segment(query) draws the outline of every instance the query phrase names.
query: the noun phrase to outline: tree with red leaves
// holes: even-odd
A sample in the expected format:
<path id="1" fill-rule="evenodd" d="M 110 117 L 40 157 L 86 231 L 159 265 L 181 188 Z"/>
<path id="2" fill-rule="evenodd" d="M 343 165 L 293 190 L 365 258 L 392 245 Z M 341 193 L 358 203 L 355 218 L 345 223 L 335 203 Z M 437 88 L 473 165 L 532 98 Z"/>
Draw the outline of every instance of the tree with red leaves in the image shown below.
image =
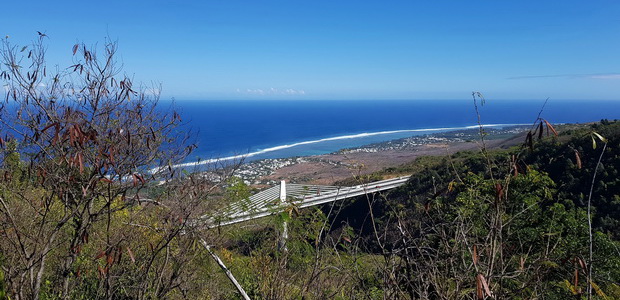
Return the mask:
<path id="1" fill-rule="evenodd" d="M 32 45 L 21 47 L 14 45 L 6 38 L 2 41 L 0 75 L 5 94 L 0 107 L 0 250 L 4 257 L 3 269 L 12 299 L 39 299 L 44 281 L 52 281 L 52 293 L 71 299 L 71 290 L 81 282 L 85 270 L 81 270 L 78 262 L 88 247 L 92 248 L 93 232 L 97 233 L 99 251 L 106 260 L 96 268 L 100 281 L 96 293 L 97 297 L 110 298 L 120 288 L 114 280 L 112 266 L 120 260 L 124 251 L 135 264 L 136 258 L 130 246 L 132 238 L 124 234 L 130 231 L 114 225 L 114 213 L 144 202 L 140 198 L 141 191 L 151 183 L 169 180 L 175 175 L 173 165 L 183 160 L 194 147 L 187 144 L 186 135 L 177 127 L 182 123 L 178 113 L 158 107 L 159 88 L 136 87 L 132 79 L 123 74 L 115 59 L 118 44 L 108 41 L 100 51 L 78 43 L 67 52 L 73 55 L 73 65 L 66 68 L 50 68 L 45 60 L 47 35 L 39 35 Z M 160 197 L 174 195 L 174 205 L 165 205 L 166 199 L 151 199 L 150 203 L 161 204 L 159 214 L 167 220 L 179 220 L 157 229 L 165 231 L 156 238 L 143 256 L 144 262 L 140 267 L 146 279 L 136 285 L 135 298 L 149 297 L 144 291 L 149 290 L 160 296 L 176 286 L 172 278 L 169 285 L 152 285 L 147 282 L 157 264 L 157 257 L 168 250 L 171 241 L 180 236 L 200 196 L 196 188 L 202 184 L 185 180 L 178 183 L 165 185 L 169 190 Z M 128 220 L 124 227 L 132 226 Z"/>

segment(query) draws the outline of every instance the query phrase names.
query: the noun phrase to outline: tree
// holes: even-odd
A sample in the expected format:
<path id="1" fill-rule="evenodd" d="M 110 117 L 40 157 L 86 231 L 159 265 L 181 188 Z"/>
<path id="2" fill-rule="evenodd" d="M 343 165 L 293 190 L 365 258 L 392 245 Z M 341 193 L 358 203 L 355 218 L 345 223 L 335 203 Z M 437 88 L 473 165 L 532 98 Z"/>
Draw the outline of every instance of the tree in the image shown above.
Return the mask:
<path id="1" fill-rule="evenodd" d="M 480 153 L 457 153 L 451 157 L 437 159 L 436 164 L 415 173 L 404 187 L 392 193 L 385 205 L 385 214 L 376 214 L 379 224 L 385 224 L 378 233 L 365 233 L 368 241 L 384 245 L 388 250 L 383 255 L 397 262 L 395 268 L 386 270 L 387 275 L 396 276 L 398 284 L 385 283 L 385 291 L 406 289 L 410 298 L 470 299 L 509 298 L 537 298 L 563 299 L 573 297 L 604 299 L 617 297 L 620 260 L 618 256 L 618 241 L 611 226 L 618 216 L 612 213 L 617 210 L 616 167 L 618 160 L 618 124 L 592 125 L 594 130 L 612 138 L 604 141 L 612 147 L 600 147 L 598 153 L 592 150 L 592 128 L 577 129 L 572 135 L 561 134 L 558 138 L 543 138 L 541 131 L 544 123 L 539 120 L 537 124 L 538 132 L 528 132 L 526 145 L 518 148 Z M 583 201 L 593 187 L 597 202 L 592 197 L 594 226 L 590 235 L 588 206 Z M 373 242 L 374 236 L 381 236 L 381 241 Z M 490 158 L 493 168 L 486 167 Z M 598 174 L 594 185 L 593 174 Z M 495 173 L 492 178 L 489 169 Z"/>
<path id="2" fill-rule="evenodd" d="M 50 68 L 45 60 L 47 35 L 39 35 L 32 45 L 21 47 L 12 44 L 7 37 L 2 41 L 0 75 L 6 95 L 0 106 L 0 175 L 0 250 L 4 257 L 3 270 L 11 299 L 38 299 L 44 290 L 66 299 L 71 297 L 72 288 L 88 285 L 85 271 L 78 267 L 91 265 L 94 269 L 89 274 L 99 279 L 94 289 L 96 297 L 111 298 L 123 282 L 122 278 L 115 275 L 112 266 L 120 260 L 123 252 L 134 262 L 138 255 L 145 260 L 140 264 L 142 281 L 125 290 L 135 298 L 160 297 L 176 287 L 177 272 L 165 272 L 170 256 L 168 252 L 159 270 L 163 275 L 153 278 L 153 270 L 158 264 L 157 258 L 170 249 L 173 240 L 178 239 L 207 188 L 207 181 L 196 182 L 197 178 L 170 182 L 176 175 L 173 165 L 183 160 L 194 147 L 187 144 L 187 136 L 178 129 L 182 119 L 176 111 L 163 109 L 158 105 L 158 87 L 134 86 L 132 79 L 122 73 L 115 59 L 118 44 L 107 40 L 102 50 L 76 43 L 72 48 L 73 64 L 67 68 Z M 129 247 L 133 241 L 127 234 L 145 229 L 158 231 L 150 236 L 150 247 L 144 247 L 144 253 L 139 255 Z M 145 199 L 141 194 L 149 184 L 167 182 L 155 199 Z M 80 262 L 93 259 L 93 252 L 99 264 Z M 162 284 L 164 274 L 171 277 L 166 284 Z M 42 286 L 47 279 L 51 286 Z"/>

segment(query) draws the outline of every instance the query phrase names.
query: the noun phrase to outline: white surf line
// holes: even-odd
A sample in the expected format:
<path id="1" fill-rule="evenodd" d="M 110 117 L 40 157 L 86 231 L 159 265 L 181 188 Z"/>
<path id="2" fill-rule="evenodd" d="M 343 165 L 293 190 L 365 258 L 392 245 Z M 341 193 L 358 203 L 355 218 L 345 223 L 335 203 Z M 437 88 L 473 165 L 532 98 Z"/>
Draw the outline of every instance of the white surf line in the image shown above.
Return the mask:
<path id="1" fill-rule="evenodd" d="M 226 161 L 233 160 L 238 160 L 266 153 L 298 146 L 319 143 L 329 141 L 358 138 L 381 135 L 412 132 L 435 131 L 450 131 L 466 129 L 474 129 L 479 127 L 479 125 L 471 125 L 469 126 L 436 128 L 418 129 L 410 129 L 402 130 L 384 131 L 346 135 L 326 138 L 276 146 L 253 152 L 247 154 L 230 156 L 226 157 L 203 160 L 195 162 L 184 163 L 173 165 L 172 168 L 194 167 Z M 532 124 L 486 124 L 482 127 L 495 127 L 518 126 L 528 126 Z M 160 168 L 155 168 L 150 171 L 153 172 L 157 171 Z"/>

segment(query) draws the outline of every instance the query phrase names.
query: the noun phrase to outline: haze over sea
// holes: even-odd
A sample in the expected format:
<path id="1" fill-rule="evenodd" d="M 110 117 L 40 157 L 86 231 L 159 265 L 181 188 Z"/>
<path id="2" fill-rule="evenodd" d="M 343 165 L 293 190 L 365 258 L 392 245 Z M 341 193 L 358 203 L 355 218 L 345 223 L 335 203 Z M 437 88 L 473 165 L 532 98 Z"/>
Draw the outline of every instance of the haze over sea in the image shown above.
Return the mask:
<path id="1" fill-rule="evenodd" d="M 241 155 L 248 155 L 247 160 L 325 154 L 341 149 L 416 135 L 475 126 L 477 121 L 473 100 L 337 100 L 333 101 L 281 100 L 176 101 L 176 105 L 187 124 L 196 134 L 198 149 L 188 158 L 188 162 Z M 579 123 L 620 118 L 620 101 L 549 100 L 540 116 L 552 123 Z M 483 124 L 532 124 L 544 104 L 544 99 L 538 101 L 526 100 L 487 100 L 484 106 L 479 107 Z"/>

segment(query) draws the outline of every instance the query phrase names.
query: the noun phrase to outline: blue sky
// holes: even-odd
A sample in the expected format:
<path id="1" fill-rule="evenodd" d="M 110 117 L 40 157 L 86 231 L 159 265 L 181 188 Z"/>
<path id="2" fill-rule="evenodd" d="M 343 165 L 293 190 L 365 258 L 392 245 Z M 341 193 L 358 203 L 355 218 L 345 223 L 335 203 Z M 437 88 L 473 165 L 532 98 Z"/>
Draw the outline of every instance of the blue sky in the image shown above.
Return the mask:
<path id="1" fill-rule="evenodd" d="M 620 1 L 476 1 L 235 1 L 21 1 L 12 0 L 1 3 L 0 34 L 9 36 L 12 43 L 25 44 L 36 38 L 36 31 L 45 32 L 49 37 L 48 60 L 61 66 L 70 66 L 72 44 L 79 41 L 89 44 L 102 43 L 106 36 L 118 40 L 120 56 L 126 72 L 139 81 L 162 83 L 162 99 L 194 100 L 207 99 L 457 99 L 469 97 L 471 91 L 482 91 L 490 99 L 620 99 Z"/>

